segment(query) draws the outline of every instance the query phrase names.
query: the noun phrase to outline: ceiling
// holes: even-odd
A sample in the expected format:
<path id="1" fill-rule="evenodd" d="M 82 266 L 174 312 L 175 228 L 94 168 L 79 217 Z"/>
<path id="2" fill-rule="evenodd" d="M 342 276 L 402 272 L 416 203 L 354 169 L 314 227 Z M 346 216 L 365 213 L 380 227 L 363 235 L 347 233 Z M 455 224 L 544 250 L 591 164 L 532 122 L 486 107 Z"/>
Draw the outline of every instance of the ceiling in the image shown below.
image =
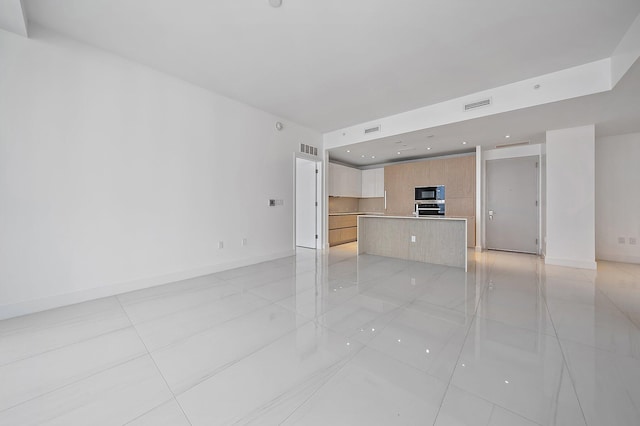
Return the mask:
<path id="1" fill-rule="evenodd" d="M 267 0 L 23 0 L 29 24 L 37 24 L 176 76 L 211 90 L 323 132 L 337 129 L 608 57 L 640 11 L 640 1 L 636 0 L 449 0 L 283 0 L 282 8 L 271 8 Z M 507 130 L 509 120 L 521 120 L 517 112 L 508 119 L 497 117 L 484 119 L 481 130 L 469 131 L 467 124 L 431 130 L 434 148 L 447 137 L 468 138 L 470 145 L 493 143 Z M 535 139 L 543 127 L 535 128 L 529 122 L 515 138 Z M 404 144 L 418 148 L 426 134 L 404 136 Z"/>
<path id="2" fill-rule="evenodd" d="M 545 131 L 549 130 L 586 125 L 595 124 L 597 136 L 604 136 L 640 132 L 640 61 L 637 61 L 612 91 L 537 106 L 431 128 L 337 148 L 329 150 L 331 160 L 358 167 L 364 167 L 378 164 L 474 151 L 476 145 L 491 149 L 498 145 L 524 142 L 541 143 L 545 141 Z"/>

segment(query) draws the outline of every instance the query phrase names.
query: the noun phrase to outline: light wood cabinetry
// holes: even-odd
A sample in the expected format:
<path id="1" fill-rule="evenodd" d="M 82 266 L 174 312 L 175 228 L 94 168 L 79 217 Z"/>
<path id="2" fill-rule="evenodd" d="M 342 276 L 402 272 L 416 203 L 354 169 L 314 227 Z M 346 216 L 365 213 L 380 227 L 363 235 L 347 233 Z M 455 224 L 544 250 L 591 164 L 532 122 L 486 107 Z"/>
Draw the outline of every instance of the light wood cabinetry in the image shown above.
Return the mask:
<path id="1" fill-rule="evenodd" d="M 357 215 L 353 215 L 345 215 L 329 216 L 329 245 L 333 246 L 349 242 L 357 241 Z"/>
<path id="2" fill-rule="evenodd" d="M 360 198 L 362 191 L 362 182 L 361 184 L 362 175 L 360 170 L 333 163 L 329 163 L 329 174 L 328 178 L 329 194 L 330 196 L 353 197 Z"/>
<path id="3" fill-rule="evenodd" d="M 468 219 L 468 243 L 470 247 L 475 246 L 475 154 L 466 156 L 452 157 L 392 165 L 384 168 L 384 184 L 388 204 L 384 214 L 390 215 L 409 216 L 414 212 L 414 187 L 445 185 L 446 217 L 463 217 Z"/>
<path id="4" fill-rule="evenodd" d="M 362 186 L 361 197 L 365 198 L 384 197 L 384 168 L 377 168 L 375 169 L 362 170 Z"/>

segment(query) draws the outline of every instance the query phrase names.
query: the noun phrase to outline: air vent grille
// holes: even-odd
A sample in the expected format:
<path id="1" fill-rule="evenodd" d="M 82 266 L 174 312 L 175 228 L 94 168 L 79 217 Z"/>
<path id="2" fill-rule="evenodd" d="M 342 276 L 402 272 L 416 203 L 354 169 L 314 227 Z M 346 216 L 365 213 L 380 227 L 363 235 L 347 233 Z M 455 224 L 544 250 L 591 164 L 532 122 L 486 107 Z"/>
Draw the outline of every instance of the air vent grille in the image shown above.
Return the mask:
<path id="1" fill-rule="evenodd" d="M 381 130 L 381 126 L 380 125 L 376 125 L 376 126 L 364 129 L 364 134 L 375 133 L 373 132 L 378 132 Z"/>
<path id="2" fill-rule="evenodd" d="M 464 110 L 467 111 L 478 108 L 483 107 L 490 106 L 492 102 L 491 98 L 487 98 L 482 100 L 477 101 L 467 104 L 464 105 Z"/>
<path id="3" fill-rule="evenodd" d="M 524 145 L 528 145 L 531 143 L 528 141 L 522 141 L 518 142 L 508 143 L 500 144 L 498 144 L 497 143 L 496 148 L 502 148 L 518 146 Z"/>
<path id="4" fill-rule="evenodd" d="M 318 155 L 318 151 L 317 147 L 316 147 L 301 143 L 300 146 L 300 152 L 303 153 L 311 155 L 316 156 Z"/>

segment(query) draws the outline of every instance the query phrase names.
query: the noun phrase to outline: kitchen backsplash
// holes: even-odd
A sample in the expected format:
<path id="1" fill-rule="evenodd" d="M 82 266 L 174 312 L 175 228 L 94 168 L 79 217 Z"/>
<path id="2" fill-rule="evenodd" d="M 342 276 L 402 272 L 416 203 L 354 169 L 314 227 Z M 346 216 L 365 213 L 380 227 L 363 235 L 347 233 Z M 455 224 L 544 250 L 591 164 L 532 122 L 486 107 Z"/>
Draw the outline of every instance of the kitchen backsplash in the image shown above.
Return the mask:
<path id="1" fill-rule="evenodd" d="M 360 198 L 358 204 L 358 210 L 361 212 L 371 212 L 371 213 L 375 212 L 384 213 L 384 200 L 383 196 L 378 198 Z"/>
<path id="2" fill-rule="evenodd" d="M 384 212 L 384 198 L 363 198 L 341 197 L 329 197 L 329 213 L 360 212 Z"/>
<path id="3" fill-rule="evenodd" d="M 358 212 L 358 198 L 344 197 L 329 197 L 329 213 Z"/>

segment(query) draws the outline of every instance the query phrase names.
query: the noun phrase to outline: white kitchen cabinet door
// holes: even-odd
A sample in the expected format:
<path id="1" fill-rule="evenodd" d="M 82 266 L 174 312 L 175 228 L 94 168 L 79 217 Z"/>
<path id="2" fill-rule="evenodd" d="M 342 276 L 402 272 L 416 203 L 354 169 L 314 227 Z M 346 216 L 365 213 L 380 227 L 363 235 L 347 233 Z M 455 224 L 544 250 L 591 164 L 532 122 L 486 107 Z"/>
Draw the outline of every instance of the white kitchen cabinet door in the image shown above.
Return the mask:
<path id="1" fill-rule="evenodd" d="M 362 171 L 362 197 L 366 198 L 379 197 L 384 197 L 384 168 L 378 168 L 376 169 L 370 169 Z"/>
<path id="2" fill-rule="evenodd" d="M 362 170 L 346 167 L 347 172 L 346 173 L 348 177 L 347 182 L 347 193 L 349 197 L 354 197 L 358 198 L 362 196 L 361 182 L 362 180 Z"/>
<path id="3" fill-rule="evenodd" d="M 332 163 L 329 163 L 329 196 L 354 197 L 361 197 L 361 170 Z"/>

